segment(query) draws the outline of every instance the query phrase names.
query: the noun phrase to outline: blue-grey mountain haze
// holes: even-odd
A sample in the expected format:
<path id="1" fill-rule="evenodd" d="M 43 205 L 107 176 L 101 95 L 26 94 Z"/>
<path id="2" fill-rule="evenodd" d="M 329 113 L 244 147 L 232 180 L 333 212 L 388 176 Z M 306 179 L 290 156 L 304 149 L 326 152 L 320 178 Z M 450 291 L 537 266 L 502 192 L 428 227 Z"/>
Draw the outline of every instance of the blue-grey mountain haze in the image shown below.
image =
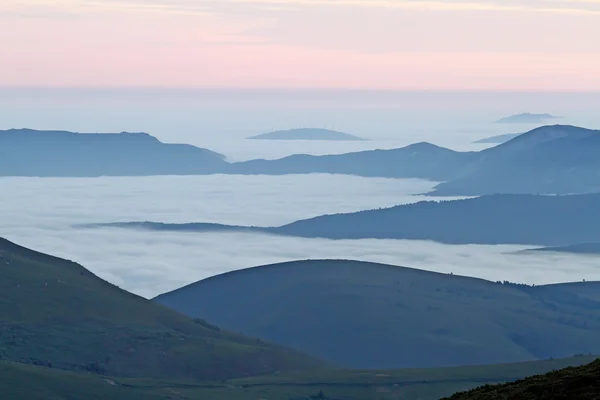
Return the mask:
<path id="1" fill-rule="evenodd" d="M 70 227 L 74 224 L 107 221 L 156 220 L 167 222 L 203 221 L 245 225 L 278 225 L 323 214 L 391 206 L 424 199 L 409 194 L 431 191 L 433 182 L 321 175 L 273 177 L 215 176 L 193 177 L 105 178 L 83 179 L 0 178 L 0 235 L 37 250 L 76 260 L 104 278 L 144 296 L 156 295 L 217 273 L 274 262 L 306 258 L 335 258 L 360 259 L 486 278 L 533 283 L 546 283 L 600 278 L 597 259 L 566 254 L 542 253 L 524 257 L 512 253 L 532 246 L 448 246 L 434 243 L 387 240 L 334 241 L 274 237 L 254 234 L 225 233 L 214 235 L 195 235 L 115 230 L 80 230 Z M 600 94 L 590 93 L 418 93 L 351 91 L 218 91 L 138 89 L 34 89 L 0 88 L 0 129 L 23 128 L 65 130 L 84 132 L 147 132 L 167 143 L 188 143 L 221 153 L 234 161 L 262 158 L 273 159 L 296 153 L 333 154 L 380 148 L 394 148 L 425 141 L 459 150 L 480 150 L 489 146 L 471 144 L 477 140 L 506 132 L 506 126 L 493 123 L 499 118 L 521 112 L 550 113 L 567 117 L 559 122 L 599 129 Z M 304 127 L 318 127 L 346 131 L 372 140 L 367 142 L 278 142 L 248 141 L 243 138 L 275 130 Z M 510 125 L 512 130 L 524 132 L 536 126 Z"/>

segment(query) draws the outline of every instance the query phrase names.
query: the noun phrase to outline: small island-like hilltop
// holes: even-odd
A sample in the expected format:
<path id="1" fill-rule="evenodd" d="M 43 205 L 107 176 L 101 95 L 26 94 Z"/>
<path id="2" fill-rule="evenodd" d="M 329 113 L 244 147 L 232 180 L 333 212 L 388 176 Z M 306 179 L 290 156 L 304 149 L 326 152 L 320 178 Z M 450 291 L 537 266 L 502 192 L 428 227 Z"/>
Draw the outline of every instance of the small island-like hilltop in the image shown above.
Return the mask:
<path id="1" fill-rule="evenodd" d="M 331 141 L 366 141 L 366 139 L 342 132 L 332 130 L 319 128 L 303 128 L 299 129 L 280 130 L 254 136 L 253 136 L 246 139 L 259 140 L 292 140 Z"/>
<path id="2" fill-rule="evenodd" d="M 502 118 L 495 123 L 513 123 L 517 124 L 521 123 L 523 124 L 540 123 L 544 123 L 550 120 L 563 118 L 562 117 L 549 114 L 538 114 L 526 113 L 518 114 Z"/>

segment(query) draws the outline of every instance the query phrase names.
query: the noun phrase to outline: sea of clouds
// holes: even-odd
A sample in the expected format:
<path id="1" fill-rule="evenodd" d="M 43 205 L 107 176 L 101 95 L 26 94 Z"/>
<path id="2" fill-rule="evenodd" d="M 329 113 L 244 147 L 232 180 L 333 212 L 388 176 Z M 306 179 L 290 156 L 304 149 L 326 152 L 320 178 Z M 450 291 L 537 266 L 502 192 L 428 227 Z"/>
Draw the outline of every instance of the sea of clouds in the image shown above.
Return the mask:
<path id="1" fill-rule="evenodd" d="M 280 176 L 227 176 L 100 178 L 0 178 L 0 236 L 37 250 L 76 261 L 101 277 L 137 294 L 150 297 L 216 274 L 264 264 L 301 259 L 336 258 L 366 260 L 495 280 L 506 280 L 537 284 L 600 279 L 599 258 L 541 253 L 524 255 L 513 253 L 526 246 L 453 246 L 421 241 L 379 240 L 333 240 L 279 237 L 259 234 L 159 232 L 110 228 L 96 229 L 79 229 L 72 226 L 85 223 L 147 220 L 176 223 L 197 221 L 230 224 L 272 226 L 327 213 L 348 212 L 408 203 L 427 199 L 413 194 L 428 192 L 436 183 L 419 180 L 401 180 L 317 174 Z"/>

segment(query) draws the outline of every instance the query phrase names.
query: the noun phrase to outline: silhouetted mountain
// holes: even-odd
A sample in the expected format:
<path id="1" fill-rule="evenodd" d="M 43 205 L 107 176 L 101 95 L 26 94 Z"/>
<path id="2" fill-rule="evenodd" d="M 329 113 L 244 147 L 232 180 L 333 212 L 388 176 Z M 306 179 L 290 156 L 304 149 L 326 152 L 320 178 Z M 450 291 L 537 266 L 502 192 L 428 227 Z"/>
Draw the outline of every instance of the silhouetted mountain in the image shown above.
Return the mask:
<path id="1" fill-rule="evenodd" d="M 312 128 L 304 128 L 300 129 L 295 129 L 276 131 L 255 136 L 246 139 L 263 140 L 305 140 L 320 141 L 318 140 L 327 141 L 364 141 L 368 140 L 353 135 L 328 129 Z"/>
<path id="2" fill-rule="evenodd" d="M 202 174 L 222 171 L 227 164 L 221 155 L 211 151 L 184 144 L 165 144 L 145 133 L 95 134 L 84 134 L 62 131 L 39 131 L 27 129 L 14 129 L 0 132 L 0 176 L 121 176 L 183 174 Z"/>
<path id="3" fill-rule="evenodd" d="M 433 194 L 443 196 L 477 195 L 501 193 L 543 193 L 562 194 L 587 193 L 600 191 L 600 181 L 598 173 L 600 169 L 600 131 L 568 126 L 557 125 L 538 128 L 492 148 L 481 151 L 477 165 L 472 168 L 469 173 L 439 184 Z"/>
<path id="4" fill-rule="evenodd" d="M 2 360 L 47 366 L 62 369 L 120 376 L 171 379 L 215 380 L 271 373 L 278 371 L 310 370 L 321 367 L 323 363 L 292 351 L 224 331 L 201 320 L 194 320 L 123 290 L 100 279 L 78 264 L 21 247 L 0 238 L 0 356 Z"/>
<path id="5" fill-rule="evenodd" d="M 372 177 L 409 178 L 419 178 L 440 181 L 451 179 L 464 172 L 466 168 L 478 158 L 477 153 L 466 152 L 458 152 L 428 143 L 418 143 L 403 148 L 388 150 L 375 150 L 336 155 L 315 156 L 311 155 L 294 155 L 278 160 L 255 160 L 232 164 L 228 172 L 239 174 L 260 174 L 273 175 L 321 173 L 345 174 Z"/>
<path id="6" fill-rule="evenodd" d="M 595 400 L 600 399 L 600 359 L 588 365 L 577 367 L 573 367 L 549 373 L 502 385 L 493 386 L 489 385 L 452 396 L 447 400 Z"/>
<path id="7" fill-rule="evenodd" d="M 550 114 L 539 114 L 523 113 L 519 114 L 510 116 L 502 118 L 495 122 L 500 123 L 513 123 L 517 124 L 540 123 L 544 123 L 549 120 L 562 118 L 563 117 L 554 116 Z"/>
<path id="8" fill-rule="evenodd" d="M 545 252 L 558 252 L 562 253 L 583 254 L 600 254 L 600 243 L 587 243 L 583 244 L 578 244 L 565 246 L 551 247 L 547 247 L 535 249 L 528 250 L 526 251 Z"/>
<path id="9" fill-rule="evenodd" d="M 308 238 L 351 239 L 395 239 L 428 240 L 452 244 L 527 244 L 545 246 L 563 246 L 580 243 L 600 242 L 600 194 L 566 196 L 510 195 L 493 195 L 470 199 L 450 201 L 426 201 L 389 208 L 364 211 L 353 213 L 326 215 L 299 221 L 279 227 L 254 227 L 224 226 L 209 224 L 167 224 L 148 222 L 96 224 L 87 224 L 88 228 L 105 226 L 157 230 L 203 232 L 210 230 L 249 231 Z"/>
<path id="10" fill-rule="evenodd" d="M 504 143 L 521 135 L 523 133 L 518 133 L 516 134 L 506 134 L 498 135 L 486 138 L 474 142 L 472 143 L 479 144 L 500 144 Z"/>
<path id="11" fill-rule="evenodd" d="M 494 283 L 482 280 L 379 264 L 351 261 L 316 260 L 278 264 L 237 271 L 210 278 L 158 297 L 154 300 L 192 317 L 201 318 L 229 329 L 284 345 L 344 366 L 362 368 L 434 367 L 512 362 L 600 352 L 600 344 L 597 333 L 600 328 L 600 299 L 586 297 L 587 290 L 600 292 L 600 283 L 581 283 L 570 285 L 567 296 L 560 285 L 533 287 L 522 285 Z M 579 287 L 585 295 L 578 295 Z"/>
<path id="12" fill-rule="evenodd" d="M 45 132 L 26 130 L 0 131 L 0 175 L 35 176 L 165 175 L 210 174 L 214 173 L 275 175 L 321 173 L 345 174 L 369 177 L 417 178 L 443 182 L 431 194 L 441 196 L 473 196 L 498 193 L 561 194 L 600 192 L 598 173 L 600 169 L 600 131 L 568 126 L 554 125 L 535 129 L 498 146 L 478 152 L 459 152 L 426 143 L 418 143 L 400 149 L 366 151 L 337 155 L 314 156 L 310 155 L 295 155 L 277 160 L 256 160 L 229 164 L 217 153 L 187 145 L 165 144 L 146 134 L 78 134 L 67 132 Z"/>

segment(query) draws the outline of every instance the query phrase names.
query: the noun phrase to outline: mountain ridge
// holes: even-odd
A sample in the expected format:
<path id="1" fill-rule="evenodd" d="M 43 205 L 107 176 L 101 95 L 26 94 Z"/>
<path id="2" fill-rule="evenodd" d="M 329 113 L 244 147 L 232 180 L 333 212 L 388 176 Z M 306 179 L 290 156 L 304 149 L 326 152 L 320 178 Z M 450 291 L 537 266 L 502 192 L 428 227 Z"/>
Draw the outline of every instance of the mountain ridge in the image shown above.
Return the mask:
<path id="1" fill-rule="evenodd" d="M 582 195 L 558 196 L 502 194 L 460 200 L 424 201 L 387 208 L 318 216 L 275 227 L 238 226 L 198 223 L 176 224 L 156 222 L 114 222 L 82 225 L 77 227 L 92 229 L 101 227 L 146 229 L 150 230 L 200 232 L 221 231 L 262 233 L 305 238 L 346 239 L 390 239 L 427 240 L 448 244 L 511 244 L 518 245 L 563 246 L 589 242 L 600 242 L 600 193 Z"/>
<path id="2" fill-rule="evenodd" d="M 80 177 L 115 176 L 136 176 L 182 174 L 203 174 L 221 172 L 228 164 L 221 154 L 205 149 L 186 144 L 167 144 L 146 133 L 137 133 L 125 132 L 113 134 L 109 133 L 80 133 L 65 131 L 43 131 L 28 129 L 14 129 L 0 132 L 0 176 Z"/>
<path id="3" fill-rule="evenodd" d="M 37 140 L 13 140 L 8 137 L 23 136 L 0 130 L 0 176 L 126 176 L 227 174 L 240 175 L 277 175 L 323 173 L 352 175 L 365 177 L 414 178 L 440 182 L 429 195 L 436 196 L 476 196 L 501 193 L 532 194 L 572 194 L 598 192 L 600 188 L 597 172 L 600 168 L 600 131 L 567 125 L 546 125 L 532 130 L 497 146 L 477 152 L 460 152 L 427 143 L 418 143 L 400 148 L 385 150 L 367 150 L 344 154 L 319 156 L 303 154 L 297 154 L 275 160 L 259 159 L 233 163 L 226 162 L 220 154 L 192 146 L 179 144 L 165 144 L 141 134 L 106 135 L 102 134 L 72 134 L 68 139 L 50 140 L 52 134 L 36 135 L 48 137 Z M 64 132 L 55 134 L 64 137 Z"/>

